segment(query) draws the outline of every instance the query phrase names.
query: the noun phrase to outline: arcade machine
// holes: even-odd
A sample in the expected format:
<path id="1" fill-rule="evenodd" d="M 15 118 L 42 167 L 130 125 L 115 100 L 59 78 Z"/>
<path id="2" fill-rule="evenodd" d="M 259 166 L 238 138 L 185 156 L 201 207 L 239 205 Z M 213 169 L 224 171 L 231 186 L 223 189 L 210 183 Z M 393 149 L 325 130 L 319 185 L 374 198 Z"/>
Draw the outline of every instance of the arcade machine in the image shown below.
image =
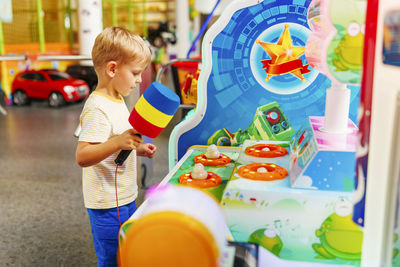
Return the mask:
<path id="1" fill-rule="evenodd" d="M 158 248 L 169 249 L 159 242 L 164 239 L 154 219 L 158 212 L 169 211 L 161 217 L 166 231 L 186 224 L 189 233 L 178 234 L 180 243 L 166 233 L 167 240 L 185 250 L 194 245 L 203 259 L 217 258 L 211 266 L 229 266 L 229 246 L 241 244 L 257 244 L 259 256 L 252 252 L 249 262 L 254 263 L 256 257 L 260 266 L 378 266 L 386 252 L 395 267 L 399 260 L 396 251 L 397 238 L 384 232 L 390 221 L 383 216 L 388 199 L 382 200 L 391 186 L 386 176 L 383 185 L 376 186 L 377 165 L 368 166 L 369 181 L 367 188 L 366 222 L 373 221 L 364 225 L 363 205 L 367 175 L 365 171 L 368 160 L 368 148 L 363 137 L 370 134 L 359 135 L 357 111 L 360 107 L 362 117 L 372 115 L 365 94 L 371 99 L 371 92 L 365 92 L 360 105 L 360 89 L 367 2 L 362 0 L 316 0 L 311 1 L 285 0 L 276 1 L 238 0 L 230 4 L 204 37 L 202 52 L 202 67 L 198 82 L 197 108 L 193 115 L 176 126 L 171 135 L 169 146 L 170 172 L 121 230 L 120 243 L 124 250 L 121 255 L 122 260 L 127 257 L 127 251 L 136 251 L 127 245 L 144 230 L 154 239 L 154 228 L 160 236 L 153 242 Z M 395 92 L 390 93 L 390 115 L 383 115 L 385 94 L 380 95 L 381 105 L 372 119 L 370 157 L 381 163 L 385 159 L 390 163 L 389 152 L 374 143 L 374 131 L 385 128 L 384 124 L 390 124 L 383 138 L 388 147 L 393 142 Z M 195 187 L 219 203 L 219 208 L 210 207 L 214 215 L 206 214 L 207 206 L 200 196 L 191 198 L 187 192 L 177 192 Z M 222 214 L 227 227 L 220 226 L 219 231 L 209 225 L 209 231 L 203 230 L 218 214 Z M 221 233 L 231 242 L 228 246 L 221 245 Z M 373 236 L 372 229 L 377 223 L 380 227 L 378 234 Z M 378 1 L 369 1 L 367 8 L 371 11 Z M 385 164 L 383 174 L 387 175 L 391 165 Z M 376 216 L 368 209 L 378 210 L 382 216 Z M 375 185 L 379 192 L 379 197 L 373 192 Z M 371 203 L 375 197 L 380 205 Z M 392 44 L 397 41 L 392 33 Z M 198 227 L 198 222 L 203 222 L 203 227 Z M 372 251 L 375 246 L 375 253 L 365 255 Z M 181 244 L 189 239 L 187 246 Z M 387 116 L 389 121 L 380 119 Z M 204 240 L 210 241 L 207 247 Z"/>

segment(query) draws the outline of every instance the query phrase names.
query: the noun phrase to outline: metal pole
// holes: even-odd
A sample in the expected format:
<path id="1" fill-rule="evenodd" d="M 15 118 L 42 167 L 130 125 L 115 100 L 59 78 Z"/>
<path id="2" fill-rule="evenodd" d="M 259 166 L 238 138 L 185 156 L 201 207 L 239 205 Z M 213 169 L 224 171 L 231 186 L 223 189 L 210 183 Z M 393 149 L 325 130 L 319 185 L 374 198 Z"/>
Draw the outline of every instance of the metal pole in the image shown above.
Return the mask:
<path id="1" fill-rule="evenodd" d="M 177 44 L 178 54 L 178 58 L 185 58 L 190 47 L 189 34 L 189 11 L 188 1 L 186 0 L 175 0 L 176 14 L 176 20 L 177 32 L 176 32 L 178 40 Z"/>
<path id="2" fill-rule="evenodd" d="M 39 61 L 74 61 L 91 60 L 91 57 L 86 55 L 55 55 L 51 56 L 38 56 L 37 59 Z M 1 56 L 0 58 L 1 60 Z"/>
<path id="3" fill-rule="evenodd" d="M 112 25 L 115 26 L 113 27 L 118 26 L 117 23 L 117 7 L 116 0 L 112 0 Z"/>
<path id="4" fill-rule="evenodd" d="M 42 2 L 41 0 L 37 0 L 37 7 L 38 25 L 39 42 L 40 46 L 40 52 L 45 52 L 45 41 L 44 30 L 44 26 L 43 19 L 44 13 L 42 9 Z"/>
<path id="5" fill-rule="evenodd" d="M 10 99 L 11 93 L 11 89 L 9 84 L 8 73 L 7 65 L 5 61 L 1 61 L 0 65 L 1 69 L 1 83 L 2 89 L 5 95 L 8 99 Z M 4 22 L 0 21 L 0 54 L 3 55 L 5 54 L 4 40 L 3 27 L 3 23 Z M 4 115 L 7 114 L 7 113 L 4 108 L 2 108 L 2 112 Z"/>
<path id="6" fill-rule="evenodd" d="M 200 62 L 203 60 L 199 59 L 192 59 L 182 58 L 178 58 L 170 61 L 163 65 L 158 71 L 156 75 L 155 81 L 161 82 L 161 78 L 166 69 L 176 62 Z"/>
<path id="7" fill-rule="evenodd" d="M 71 4 L 71 0 L 68 0 L 67 7 L 67 12 L 69 19 L 69 40 L 71 52 L 73 50 L 74 44 L 73 26 L 72 19 L 72 13 Z"/>
<path id="8" fill-rule="evenodd" d="M 147 15 L 146 0 L 143 0 L 142 5 L 143 3 L 142 13 L 143 11 L 143 36 L 146 38 L 148 38 L 148 30 Z"/>
<path id="9" fill-rule="evenodd" d="M 133 5 L 132 0 L 128 0 L 128 29 L 132 31 L 134 30 L 133 12 Z"/>
<path id="10" fill-rule="evenodd" d="M 4 22 L 0 21 L 0 54 L 3 55 L 5 54 L 4 41 L 3 25 L 3 23 Z"/>

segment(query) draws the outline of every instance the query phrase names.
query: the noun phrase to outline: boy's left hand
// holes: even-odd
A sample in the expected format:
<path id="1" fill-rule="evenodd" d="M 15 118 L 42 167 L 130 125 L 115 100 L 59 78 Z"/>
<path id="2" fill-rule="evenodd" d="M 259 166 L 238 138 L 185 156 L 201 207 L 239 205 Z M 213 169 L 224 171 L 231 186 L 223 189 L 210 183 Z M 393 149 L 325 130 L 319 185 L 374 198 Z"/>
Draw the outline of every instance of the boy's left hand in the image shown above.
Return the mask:
<path id="1" fill-rule="evenodd" d="M 156 146 L 150 143 L 146 143 L 144 144 L 140 144 L 137 149 L 137 155 L 140 156 L 144 156 L 149 158 L 153 158 L 156 151 Z"/>

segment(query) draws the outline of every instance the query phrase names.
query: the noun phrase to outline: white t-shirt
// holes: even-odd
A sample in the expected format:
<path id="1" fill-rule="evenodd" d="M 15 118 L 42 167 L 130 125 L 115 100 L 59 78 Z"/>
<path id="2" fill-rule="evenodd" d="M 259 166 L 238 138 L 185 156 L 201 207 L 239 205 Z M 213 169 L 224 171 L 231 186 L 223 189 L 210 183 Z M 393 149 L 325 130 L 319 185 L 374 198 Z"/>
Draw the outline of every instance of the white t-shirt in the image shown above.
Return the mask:
<path id="1" fill-rule="evenodd" d="M 132 127 L 129 123 L 128 120 L 130 114 L 122 97 L 118 100 L 96 91 L 94 91 L 88 98 L 85 104 L 80 117 L 81 130 L 79 141 L 94 143 L 103 143 L 113 136 L 121 134 Z M 120 152 L 114 153 L 99 163 L 92 166 L 83 168 L 83 192 L 85 207 L 93 209 L 106 209 L 116 207 L 115 177 L 116 165 L 114 161 Z M 125 161 L 122 166 L 118 166 L 117 179 L 117 183 L 118 205 L 121 206 L 130 203 L 136 199 L 137 195 L 137 178 L 136 151 L 134 149 Z"/>

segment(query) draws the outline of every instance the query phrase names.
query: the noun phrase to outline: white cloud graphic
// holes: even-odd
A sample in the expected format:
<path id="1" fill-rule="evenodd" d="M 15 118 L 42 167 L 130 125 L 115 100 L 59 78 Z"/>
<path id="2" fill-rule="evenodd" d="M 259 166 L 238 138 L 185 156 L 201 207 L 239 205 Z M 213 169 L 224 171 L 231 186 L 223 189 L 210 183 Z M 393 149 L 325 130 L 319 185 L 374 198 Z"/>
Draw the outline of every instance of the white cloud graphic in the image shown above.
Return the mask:
<path id="1" fill-rule="evenodd" d="M 307 176 L 299 176 L 295 181 L 292 186 L 296 188 L 316 189 L 318 188 L 311 185 L 313 181 L 312 181 L 311 177 Z"/>

